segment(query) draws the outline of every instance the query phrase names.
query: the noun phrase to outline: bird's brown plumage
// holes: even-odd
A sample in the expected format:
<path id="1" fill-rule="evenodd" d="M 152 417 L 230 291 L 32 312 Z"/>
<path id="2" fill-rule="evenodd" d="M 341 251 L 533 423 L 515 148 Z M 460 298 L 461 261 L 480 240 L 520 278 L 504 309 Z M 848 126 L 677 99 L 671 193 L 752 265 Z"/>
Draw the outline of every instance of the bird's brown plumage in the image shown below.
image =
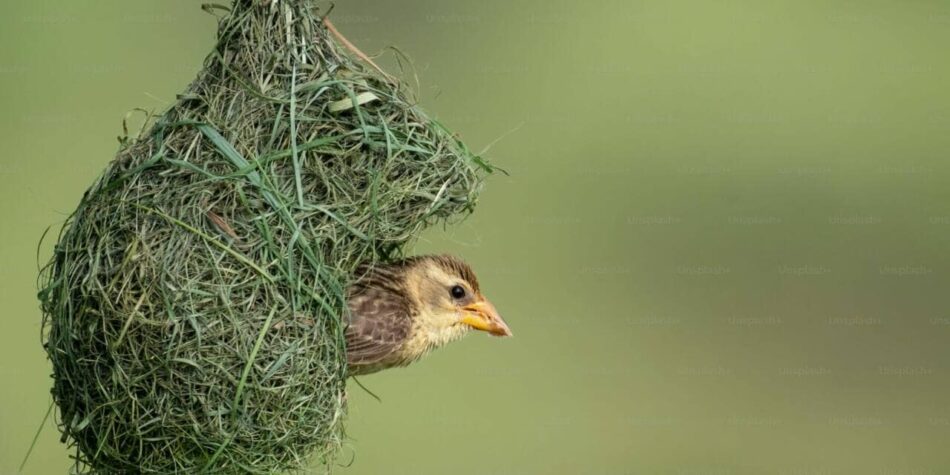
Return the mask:
<path id="1" fill-rule="evenodd" d="M 346 330 L 347 357 L 350 368 L 397 364 L 397 351 L 409 336 L 412 325 L 411 316 L 418 311 L 408 295 L 402 275 L 406 268 L 405 263 L 360 269 L 360 278 L 351 288 L 348 298 L 349 316 L 349 324 Z"/>

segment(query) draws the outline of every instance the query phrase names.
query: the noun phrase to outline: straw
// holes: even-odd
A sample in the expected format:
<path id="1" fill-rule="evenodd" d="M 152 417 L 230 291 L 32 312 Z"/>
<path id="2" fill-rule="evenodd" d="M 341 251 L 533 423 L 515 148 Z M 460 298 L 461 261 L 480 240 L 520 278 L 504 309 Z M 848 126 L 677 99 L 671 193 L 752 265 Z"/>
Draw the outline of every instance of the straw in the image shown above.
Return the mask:
<path id="1" fill-rule="evenodd" d="M 473 210 L 483 177 L 493 169 L 438 123 L 428 118 L 411 100 L 404 84 L 354 59 L 327 28 L 318 12 L 307 0 L 238 0 L 220 20 L 218 42 L 197 79 L 168 111 L 152 119 L 140 137 L 128 139 L 64 225 L 52 259 L 42 274 L 40 297 L 44 314 L 44 342 L 53 367 L 53 395 L 64 440 L 75 447 L 76 471 L 100 473 L 247 472 L 301 471 L 316 459 L 329 464 L 344 438 L 346 361 L 344 336 L 345 291 L 358 265 L 398 258 L 422 229 L 437 222 L 459 218 Z"/>

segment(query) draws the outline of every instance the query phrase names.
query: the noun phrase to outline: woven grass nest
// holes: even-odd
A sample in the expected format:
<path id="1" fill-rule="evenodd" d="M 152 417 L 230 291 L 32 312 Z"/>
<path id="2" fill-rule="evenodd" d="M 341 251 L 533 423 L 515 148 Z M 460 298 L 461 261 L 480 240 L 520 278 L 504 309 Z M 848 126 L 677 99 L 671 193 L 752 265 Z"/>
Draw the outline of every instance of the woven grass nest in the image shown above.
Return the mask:
<path id="1" fill-rule="evenodd" d="M 345 291 L 358 264 L 395 258 L 423 227 L 471 212 L 484 176 L 493 170 L 448 131 L 417 108 L 402 83 L 350 56 L 351 48 L 308 0 L 236 0 L 220 18 L 218 41 L 199 76 L 168 111 L 152 119 L 137 139 L 128 139 L 64 225 L 52 258 L 42 274 L 40 296 L 44 318 L 44 343 L 53 367 L 53 394 L 63 439 L 75 447 L 76 471 L 97 473 L 246 472 L 299 471 L 315 460 L 330 461 L 343 438 L 346 368 L 344 332 Z"/>

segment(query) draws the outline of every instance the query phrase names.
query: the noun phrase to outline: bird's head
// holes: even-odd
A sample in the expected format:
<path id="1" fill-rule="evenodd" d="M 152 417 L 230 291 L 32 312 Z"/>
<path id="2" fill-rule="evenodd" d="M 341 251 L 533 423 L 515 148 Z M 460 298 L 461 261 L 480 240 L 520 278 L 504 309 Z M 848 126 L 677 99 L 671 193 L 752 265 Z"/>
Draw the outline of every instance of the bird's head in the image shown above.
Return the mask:
<path id="1" fill-rule="evenodd" d="M 504 337 L 511 336 L 512 332 L 499 314 L 493 304 L 482 295 L 475 274 L 466 263 L 453 256 L 442 255 L 415 258 L 407 271 L 405 282 L 411 298 L 418 309 L 417 322 L 431 337 L 436 344 L 455 339 L 473 329 L 483 331 L 495 336 Z"/>

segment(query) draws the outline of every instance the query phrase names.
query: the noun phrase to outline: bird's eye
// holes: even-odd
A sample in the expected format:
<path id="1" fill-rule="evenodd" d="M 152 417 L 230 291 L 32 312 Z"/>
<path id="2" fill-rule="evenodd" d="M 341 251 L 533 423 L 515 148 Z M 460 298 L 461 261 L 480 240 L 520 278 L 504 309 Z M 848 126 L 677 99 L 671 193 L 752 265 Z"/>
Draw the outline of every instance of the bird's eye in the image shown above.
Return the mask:
<path id="1" fill-rule="evenodd" d="M 461 299 L 465 297 L 466 293 L 465 289 L 461 286 L 457 285 L 451 288 L 451 294 L 453 298 L 457 299 Z"/>

